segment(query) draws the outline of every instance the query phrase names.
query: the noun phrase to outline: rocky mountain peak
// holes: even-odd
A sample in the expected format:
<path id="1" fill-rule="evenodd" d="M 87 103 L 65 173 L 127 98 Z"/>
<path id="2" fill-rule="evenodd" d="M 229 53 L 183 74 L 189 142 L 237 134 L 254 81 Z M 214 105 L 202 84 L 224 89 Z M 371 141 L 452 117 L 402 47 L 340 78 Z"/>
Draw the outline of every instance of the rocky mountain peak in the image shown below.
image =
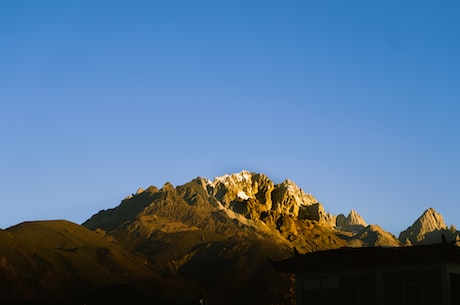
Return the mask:
<path id="1" fill-rule="evenodd" d="M 167 191 L 174 191 L 175 188 L 174 187 L 170 182 L 166 182 L 163 186 L 161 190 L 166 192 Z"/>
<path id="2" fill-rule="evenodd" d="M 352 232 L 358 232 L 367 226 L 367 224 L 363 218 L 354 210 L 352 209 L 346 217 L 342 214 L 339 214 L 336 218 L 336 227 L 341 230 Z"/>
<path id="3" fill-rule="evenodd" d="M 432 208 L 429 208 L 409 227 L 404 231 L 400 233 L 399 240 L 404 243 L 417 244 L 422 242 L 428 243 L 438 239 L 437 243 L 441 241 L 440 235 L 445 231 L 447 231 L 447 227 L 441 214 L 437 212 Z"/>
<path id="4" fill-rule="evenodd" d="M 256 220 L 260 219 L 262 215 L 276 213 L 280 215 L 286 215 L 298 219 L 307 219 L 334 226 L 334 217 L 326 213 L 322 205 L 310 194 L 306 193 L 293 182 L 287 179 L 277 185 L 264 174 L 243 171 L 239 173 L 217 177 L 212 182 L 208 181 L 208 192 L 210 196 L 215 198 L 221 203 L 223 207 L 243 215 L 248 218 Z"/>
<path id="5" fill-rule="evenodd" d="M 290 199 L 294 200 L 298 205 L 308 206 L 314 204 L 318 202 L 311 194 L 306 193 L 293 182 L 290 180 L 286 179 L 280 184 L 276 185 L 276 188 L 287 195 Z"/>
<path id="6" fill-rule="evenodd" d="M 244 170 L 243 171 L 229 175 L 227 174 L 224 175 L 219 177 L 215 177 L 213 182 L 214 184 L 218 183 L 229 184 L 237 184 L 241 183 L 250 182 L 253 176 L 251 172 Z"/>
<path id="7" fill-rule="evenodd" d="M 367 224 L 363 218 L 354 210 L 352 209 L 349 214 L 348 213 L 347 220 L 348 220 L 350 225 L 361 225 L 365 227 Z"/>
<path id="8" fill-rule="evenodd" d="M 232 208 L 236 206 L 246 205 L 250 201 L 259 202 L 264 210 L 270 209 L 272 204 L 271 197 L 271 193 L 274 187 L 273 183 L 269 178 L 262 174 L 255 173 L 251 173 L 247 171 L 243 171 L 239 173 L 217 177 L 212 182 L 208 181 L 208 192 L 210 196 L 215 198 L 220 201 L 223 206 L 227 208 Z"/>
<path id="9" fill-rule="evenodd" d="M 282 183 L 275 185 L 272 194 L 273 207 L 272 209 L 282 214 L 290 215 L 301 220 L 304 219 L 314 220 L 324 224 L 334 226 L 334 217 L 325 211 L 323 206 L 317 200 L 317 199 L 310 194 L 306 193 L 293 182 L 287 179 L 282 182 Z"/>
<path id="10" fill-rule="evenodd" d="M 442 215 L 434 210 L 433 208 L 428 208 L 422 215 L 418 220 L 421 224 L 426 230 L 431 231 L 447 228 Z"/>

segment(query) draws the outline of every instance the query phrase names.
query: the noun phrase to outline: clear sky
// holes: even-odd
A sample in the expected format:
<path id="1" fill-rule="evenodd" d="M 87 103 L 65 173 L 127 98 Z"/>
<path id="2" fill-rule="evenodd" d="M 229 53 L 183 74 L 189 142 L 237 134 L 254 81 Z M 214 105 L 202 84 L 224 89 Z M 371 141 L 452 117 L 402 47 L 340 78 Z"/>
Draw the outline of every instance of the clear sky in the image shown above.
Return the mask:
<path id="1" fill-rule="evenodd" d="M 446 223 L 460 226 L 460 1 L 175 1 L 65 1 L 1 0 L 0 5 L 0 227 L 4 228 L 25 220 L 62 218 L 81 223 L 99 210 L 114 207 L 139 187 L 161 186 L 167 181 L 179 186 L 198 176 L 211 178 L 244 170 L 264 173 L 277 183 L 288 178 L 313 195 L 333 214 L 346 213 L 355 208 L 369 223 L 375 223 L 396 234 L 410 225 L 430 206 L 443 214 Z"/>

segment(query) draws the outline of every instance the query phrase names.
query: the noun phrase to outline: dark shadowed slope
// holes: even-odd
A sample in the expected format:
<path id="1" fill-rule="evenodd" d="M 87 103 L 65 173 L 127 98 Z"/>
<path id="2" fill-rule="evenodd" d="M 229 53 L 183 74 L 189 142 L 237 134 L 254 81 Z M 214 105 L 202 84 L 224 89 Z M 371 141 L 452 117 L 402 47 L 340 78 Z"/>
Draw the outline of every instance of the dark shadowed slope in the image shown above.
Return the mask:
<path id="1" fill-rule="evenodd" d="M 0 232 L 1 240 L 0 246 L 1 258 L 2 294 L 1 299 L 59 300 L 72 300 L 84 298 L 86 294 L 104 287 L 109 287 L 113 285 L 122 285 L 128 287 L 136 287 L 142 291 L 150 291 L 155 296 L 154 284 L 161 282 L 161 276 L 151 269 L 146 259 L 125 250 L 96 233 L 76 224 L 63 220 L 51 221 L 25 222 Z"/>

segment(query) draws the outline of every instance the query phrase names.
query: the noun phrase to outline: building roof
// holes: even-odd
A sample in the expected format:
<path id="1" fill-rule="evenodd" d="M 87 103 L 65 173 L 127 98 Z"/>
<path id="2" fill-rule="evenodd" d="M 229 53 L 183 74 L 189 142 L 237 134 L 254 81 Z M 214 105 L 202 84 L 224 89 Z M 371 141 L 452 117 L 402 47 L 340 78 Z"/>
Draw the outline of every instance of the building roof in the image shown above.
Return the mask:
<path id="1" fill-rule="evenodd" d="M 356 269 L 365 269 L 383 267 L 406 266 L 446 263 L 460 264 L 460 247 L 445 243 L 440 244 L 399 247 L 364 247 L 358 248 L 346 247 L 337 249 L 307 253 L 302 255 L 298 255 L 282 261 L 272 262 L 272 266 L 276 271 L 292 273 L 303 272 L 321 272 L 345 270 Z"/>

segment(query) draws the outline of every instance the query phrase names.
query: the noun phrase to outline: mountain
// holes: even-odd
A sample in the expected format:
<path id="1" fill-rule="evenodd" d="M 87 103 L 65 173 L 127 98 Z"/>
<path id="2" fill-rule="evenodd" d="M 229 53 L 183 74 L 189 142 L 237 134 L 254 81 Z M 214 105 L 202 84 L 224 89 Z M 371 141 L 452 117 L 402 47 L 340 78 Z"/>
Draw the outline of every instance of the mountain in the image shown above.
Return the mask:
<path id="1" fill-rule="evenodd" d="M 101 230 L 131 251 L 141 253 L 149 258 L 149 262 L 163 273 L 187 278 L 200 287 L 200 292 L 213 302 L 221 304 L 247 302 L 258 304 L 273 304 L 280 295 L 293 299 L 291 278 L 272 272 L 268 258 L 277 260 L 291 256 L 297 252 L 307 252 L 353 245 L 363 246 L 400 244 L 396 238 L 380 228 L 369 227 L 357 212 L 351 211 L 339 229 L 336 222 L 339 218 L 326 212 L 322 204 L 289 180 L 276 184 L 265 175 L 244 171 L 239 173 L 217 177 L 213 180 L 199 177 L 183 185 L 175 187 L 168 182 L 160 189 L 154 186 L 142 189 L 124 199 L 118 207 L 98 212 L 82 224 L 92 230 Z"/>
<path id="2" fill-rule="evenodd" d="M 123 232 L 134 232 L 143 238 L 152 236 L 154 232 L 162 229 L 157 227 L 174 222 L 176 226 L 180 226 L 182 231 L 197 232 L 211 239 L 224 237 L 228 238 L 238 236 L 251 239 L 268 240 L 286 248 L 296 247 L 303 251 L 312 251 L 320 247 L 327 248 L 344 245 L 339 238 L 335 237 L 335 217 L 326 212 L 323 206 L 310 194 L 306 193 L 292 182 L 287 180 L 275 185 L 266 175 L 244 172 L 215 178 L 213 182 L 205 178 L 197 178 L 186 184 L 175 188 L 167 182 L 160 190 L 152 186 L 141 192 L 127 197 L 117 208 L 99 212 L 88 220 L 83 225 L 93 230 L 98 228 L 106 231 L 113 235 L 119 235 Z M 325 241 L 312 242 L 316 234 L 314 230 L 331 235 L 329 243 Z"/>
<path id="3" fill-rule="evenodd" d="M 293 276 L 275 272 L 271 267 L 271 260 L 280 260 L 300 253 L 344 247 L 395 246 L 428 242 L 440 242 L 442 233 L 449 242 L 458 238 L 457 230 L 446 227 L 441 215 L 432 209 L 427 210 L 417 221 L 397 238 L 377 225 L 369 224 L 353 209 L 347 214 L 331 215 L 314 196 L 305 192 L 289 179 L 276 184 L 263 174 L 244 171 L 210 179 L 198 177 L 177 187 L 167 182 L 160 188 L 153 186 L 141 188 L 121 201 L 116 207 L 98 212 L 80 225 L 63 220 L 27 222 L 0 231 L 0 303 L 21 300 L 28 304 L 50 302 L 62 304 L 107 304 L 111 303 L 162 304 L 197 304 L 202 297 L 212 304 L 250 303 L 259 305 L 295 303 Z"/>
<path id="4" fill-rule="evenodd" d="M 437 213 L 433 208 L 429 208 L 408 228 L 400 233 L 399 238 L 400 242 L 409 245 L 437 243 L 443 242 L 443 240 L 451 242 L 455 240 L 458 235 L 456 229 L 448 229 L 441 214 Z"/>
<path id="5" fill-rule="evenodd" d="M 149 257 L 149 260 L 160 272 L 189 279 L 201 288 L 193 298 L 198 298 L 200 293 L 216 303 L 224 304 L 244 301 L 259 304 L 274 302 L 282 295 L 293 298 L 291 283 L 293 278 L 272 271 L 268 258 L 281 259 L 292 255 L 295 248 L 303 252 L 344 246 L 346 242 L 338 237 L 333 229 L 332 218 L 317 201 L 313 196 L 305 193 L 293 183 L 287 180 L 279 184 L 275 184 L 264 175 L 245 172 L 240 173 L 216 178 L 212 181 L 205 178 L 197 178 L 186 184 L 175 188 L 168 182 L 160 189 L 152 186 L 127 197 L 118 207 L 100 212 L 89 219 L 83 225 L 92 230 L 102 230 L 126 248 Z M 230 281 L 232 285 L 222 284 Z"/>

